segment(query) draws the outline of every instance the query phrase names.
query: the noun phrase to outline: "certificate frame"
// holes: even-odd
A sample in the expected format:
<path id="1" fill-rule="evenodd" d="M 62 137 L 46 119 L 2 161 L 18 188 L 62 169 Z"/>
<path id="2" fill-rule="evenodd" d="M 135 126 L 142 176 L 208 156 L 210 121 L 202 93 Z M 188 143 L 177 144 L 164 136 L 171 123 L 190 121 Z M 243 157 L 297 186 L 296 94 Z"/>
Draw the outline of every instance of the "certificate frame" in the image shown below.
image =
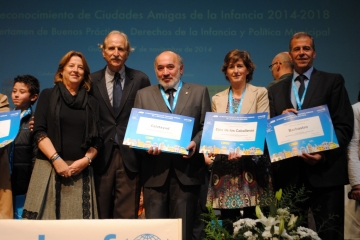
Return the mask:
<path id="1" fill-rule="evenodd" d="M 268 112 L 249 114 L 234 114 L 224 113 L 206 112 L 205 120 L 199 152 L 206 154 L 222 154 L 227 155 L 231 152 L 242 155 L 263 155 L 265 142 L 265 131 L 267 122 Z"/>
<path id="2" fill-rule="evenodd" d="M 13 110 L 15 111 L 1 112 L 0 113 L 0 148 L 2 148 L 11 143 L 16 137 L 19 131 L 20 125 L 20 117 L 21 111 L 19 110 Z"/>
<path id="3" fill-rule="evenodd" d="M 187 116 L 141 109 L 136 108 L 132 108 L 123 142 L 124 145 L 139 149 L 147 150 L 151 147 L 155 148 L 157 147 L 163 152 L 185 155 L 189 154 L 189 151 L 185 149 L 190 143 L 192 135 L 194 123 L 194 118 Z"/>
<path id="4" fill-rule="evenodd" d="M 339 147 L 339 145 L 327 105 L 323 105 L 317 107 L 299 110 L 297 114 L 292 113 L 288 113 L 269 119 L 266 131 L 266 139 L 271 161 L 274 162 L 300 155 L 303 153 L 314 153 L 334 149 Z"/>

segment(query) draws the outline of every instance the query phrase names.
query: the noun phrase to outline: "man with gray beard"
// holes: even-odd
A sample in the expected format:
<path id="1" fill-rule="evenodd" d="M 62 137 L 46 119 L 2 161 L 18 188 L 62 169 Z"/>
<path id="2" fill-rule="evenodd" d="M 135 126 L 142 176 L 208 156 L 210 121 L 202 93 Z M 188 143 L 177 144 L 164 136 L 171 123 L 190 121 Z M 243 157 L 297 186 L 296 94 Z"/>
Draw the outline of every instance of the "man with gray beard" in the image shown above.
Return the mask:
<path id="1" fill-rule="evenodd" d="M 196 210 L 200 187 L 204 180 L 204 166 L 205 166 L 203 154 L 199 154 L 199 148 L 205 117 L 206 112 L 211 112 L 209 92 L 206 87 L 195 84 L 185 83 L 180 79 L 184 70 L 184 66 L 181 57 L 175 53 L 170 51 L 166 51 L 159 54 L 155 59 L 154 65 L 159 84 L 155 85 L 139 90 L 136 96 L 134 107 L 149 110 L 176 114 L 195 118 L 192 136 L 192 140 L 187 147 L 189 151 L 189 155 L 183 156 L 176 154 L 165 153 L 157 148 L 151 148 L 146 152 L 144 151 L 141 157 L 142 169 L 141 177 L 144 185 L 144 202 L 147 219 L 166 218 L 182 218 L 182 233 L 183 239 L 192 239 L 192 233 L 195 217 L 196 219 Z"/>

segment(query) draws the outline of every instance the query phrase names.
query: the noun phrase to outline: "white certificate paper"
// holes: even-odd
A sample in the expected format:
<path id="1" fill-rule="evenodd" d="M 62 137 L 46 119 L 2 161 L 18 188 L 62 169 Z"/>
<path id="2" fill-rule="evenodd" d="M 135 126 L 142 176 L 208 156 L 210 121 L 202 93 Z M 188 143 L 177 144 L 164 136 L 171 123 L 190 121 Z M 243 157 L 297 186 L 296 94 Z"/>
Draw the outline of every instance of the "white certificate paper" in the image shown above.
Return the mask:
<path id="1" fill-rule="evenodd" d="M 257 122 L 229 122 L 217 121 L 213 123 L 215 124 L 214 125 L 212 137 L 213 140 L 232 141 L 255 141 L 256 137 L 257 127 L 258 126 Z M 224 131 L 221 129 L 227 129 L 229 130 L 224 132 Z"/>
<path id="2" fill-rule="evenodd" d="M 139 119 L 138 126 L 136 132 L 137 134 L 146 135 L 151 135 L 155 137 L 167 138 L 176 140 L 180 140 L 183 127 L 183 123 L 166 121 L 164 120 L 145 117 L 140 117 Z"/>
<path id="3" fill-rule="evenodd" d="M 162 151 L 172 153 L 185 155 L 189 153 L 186 149 L 191 140 L 194 122 L 194 118 L 175 114 L 159 112 L 141 109 L 133 108 L 129 120 L 124 139 L 122 144 L 137 148 L 147 150 L 151 147 L 158 148 Z"/>
<path id="4" fill-rule="evenodd" d="M 321 106 L 298 111 L 298 114 L 290 113 L 285 114 L 269 119 L 268 122 L 266 132 L 266 139 L 271 161 L 274 162 L 301 155 L 303 153 L 314 153 L 334 149 L 339 147 L 338 141 L 336 135 L 327 106 Z"/>
<path id="5" fill-rule="evenodd" d="M 307 118 L 296 120 L 284 123 L 280 125 L 274 127 L 275 132 L 278 144 L 279 145 L 295 141 L 311 138 L 317 137 L 324 136 L 324 132 L 322 126 L 321 121 L 319 116 L 316 116 Z"/>
<path id="6" fill-rule="evenodd" d="M 10 132 L 11 122 L 11 120 L 7 119 L 9 120 L 6 120 L 0 121 L 0 138 L 3 138 L 9 136 Z"/>
<path id="7" fill-rule="evenodd" d="M 4 112 L 0 112 L 0 148 L 4 147 L 13 141 L 17 135 L 19 130 L 20 124 L 20 115 L 21 111 L 20 110 L 16 110 L 14 111 Z"/>
<path id="8" fill-rule="evenodd" d="M 264 154 L 265 136 L 268 112 L 251 114 L 236 114 L 220 113 L 206 112 L 204 127 L 199 152 L 207 154 L 211 153 L 216 154 L 222 154 L 227 155 L 233 152 L 242 155 L 260 155 Z"/>

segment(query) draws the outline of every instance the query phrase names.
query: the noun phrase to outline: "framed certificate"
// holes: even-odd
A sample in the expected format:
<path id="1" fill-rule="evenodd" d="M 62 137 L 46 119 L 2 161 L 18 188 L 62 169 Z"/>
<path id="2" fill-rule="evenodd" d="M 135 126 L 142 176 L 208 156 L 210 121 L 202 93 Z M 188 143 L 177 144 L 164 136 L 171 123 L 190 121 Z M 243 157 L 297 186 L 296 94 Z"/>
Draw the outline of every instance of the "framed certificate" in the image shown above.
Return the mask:
<path id="1" fill-rule="evenodd" d="M 204 153 L 223 154 L 227 155 L 232 152 L 243 155 L 262 155 L 264 150 L 265 132 L 267 122 L 268 112 L 252 114 L 235 114 L 219 113 L 207 112 L 206 114 L 200 147 L 200 152 Z"/>
<path id="2" fill-rule="evenodd" d="M 17 135 L 19 130 L 20 124 L 20 115 L 21 111 L 19 110 L 14 110 L 16 111 L 0 112 L 0 148 L 1 148 L 7 145 L 13 141 Z"/>
<path id="3" fill-rule="evenodd" d="M 136 148 L 147 150 L 151 147 L 157 147 L 164 152 L 186 155 L 188 154 L 186 147 L 190 144 L 194 122 L 194 118 L 190 117 L 168 113 L 159 112 L 141 109 L 133 108 L 131 112 L 123 143 L 124 144 Z"/>
<path id="4" fill-rule="evenodd" d="M 326 104 L 321 106 L 302 110 L 299 110 L 297 115 L 293 113 L 288 113 L 269 119 L 266 131 L 266 139 L 271 160 L 273 162 L 300 155 L 304 152 L 309 153 L 321 152 L 339 147 L 338 141 L 332 123 L 330 115 Z"/>

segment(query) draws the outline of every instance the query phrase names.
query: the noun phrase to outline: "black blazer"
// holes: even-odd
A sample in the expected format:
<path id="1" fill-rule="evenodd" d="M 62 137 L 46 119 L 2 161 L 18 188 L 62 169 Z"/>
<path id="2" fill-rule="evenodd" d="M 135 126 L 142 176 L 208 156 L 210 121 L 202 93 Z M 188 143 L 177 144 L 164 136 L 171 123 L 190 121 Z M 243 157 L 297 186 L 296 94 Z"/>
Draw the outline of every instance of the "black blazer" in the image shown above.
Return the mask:
<path id="1" fill-rule="evenodd" d="M 206 87 L 195 84 L 184 83 L 180 91 L 176 107 L 174 113 L 175 114 L 193 117 L 195 120 L 192 135 L 192 139 L 196 144 L 197 149 L 192 157 L 188 159 L 184 158 L 180 155 L 167 153 L 162 153 L 157 156 L 150 155 L 143 151 L 142 152 L 142 178 L 146 187 L 159 187 L 164 185 L 169 172 L 170 167 L 173 166 L 175 173 L 182 184 L 187 185 L 198 185 L 203 183 L 204 179 L 204 166 L 205 166 L 203 154 L 198 154 L 206 112 L 211 112 L 210 101 L 208 90 Z M 154 85 L 140 90 L 136 96 L 134 107 L 149 110 L 170 113 L 170 112 L 165 103 L 160 91 L 159 85 Z"/>
<path id="2" fill-rule="evenodd" d="M 302 178 L 306 177 L 312 186 L 317 187 L 327 187 L 348 184 L 347 163 L 347 157 L 346 155 L 347 147 L 352 137 L 354 124 L 353 112 L 345 86 L 343 77 L 339 74 L 335 74 L 319 71 L 314 69 L 311 76 L 303 104 L 301 109 L 305 109 L 327 104 L 331 117 L 339 144 L 340 148 L 323 152 L 325 159 L 318 163 L 312 166 L 306 163 L 300 158 L 296 157 L 274 163 L 274 172 L 275 184 L 278 188 L 290 184 L 300 183 Z M 292 75 L 284 80 L 270 87 L 268 91 L 270 110 L 270 117 L 281 115 L 283 110 L 294 107 L 291 102 L 292 80 Z"/>
<path id="3" fill-rule="evenodd" d="M 129 68 L 125 66 L 125 83 L 120 104 L 120 112 L 116 117 L 110 102 L 106 87 L 105 74 L 106 67 L 101 70 L 91 74 L 92 85 L 90 94 L 94 96 L 98 102 L 100 107 L 100 125 L 102 129 L 104 144 L 103 148 L 99 151 L 98 155 L 93 163 L 94 171 L 98 174 L 102 174 L 107 170 L 111 157 L 115 134 L 117 132 L 120 145 L 120 149 L 125 166 L 132 172 L 139 172 L 139 165 L 137 161 L 133 150 L 127 146 L 122 145 L 123 140 L 131 110 L 134 104 L 135 97 L 138 90 L 151 85 L 147 75 L 140 71 Z"/>

